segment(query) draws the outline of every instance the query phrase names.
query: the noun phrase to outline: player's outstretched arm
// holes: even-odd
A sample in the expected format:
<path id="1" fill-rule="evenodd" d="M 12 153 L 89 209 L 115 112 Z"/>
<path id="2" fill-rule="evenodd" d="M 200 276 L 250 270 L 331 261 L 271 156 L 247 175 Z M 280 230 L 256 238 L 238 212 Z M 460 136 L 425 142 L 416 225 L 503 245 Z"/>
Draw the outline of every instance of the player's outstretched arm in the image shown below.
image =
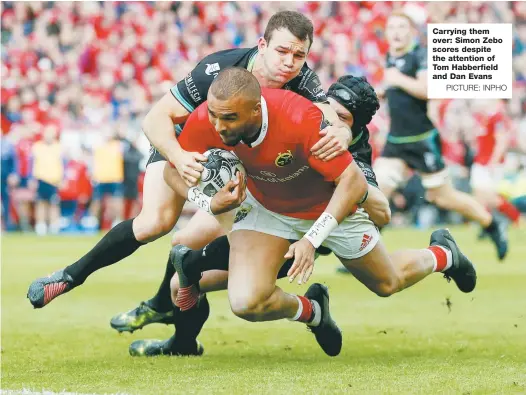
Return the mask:
<path id="1" fill-rule="evenodd" d="M 339 223 L 353 212 L 357 205 L 358 205 L 363 201 L 368 189 L 368 185 L 363 173 L 355 162 L 353 160 L 346 169 L 335 181 L 336 187 L 332 197 L 325 211 L 333 216 L 336 220 Z"/>
<path id="2" fill-rule="evenodd" d="M 184 123 L 187 119 L 190 113 L 174 97 L 171 92 L 167 92 L 150 110 L 142 122 L 142 127 L 145 134 L 153 146 L 166 158 L 171 162 L 182 149 L 179 144 L 175 135 L 174 128 L 174 124 Z"/>

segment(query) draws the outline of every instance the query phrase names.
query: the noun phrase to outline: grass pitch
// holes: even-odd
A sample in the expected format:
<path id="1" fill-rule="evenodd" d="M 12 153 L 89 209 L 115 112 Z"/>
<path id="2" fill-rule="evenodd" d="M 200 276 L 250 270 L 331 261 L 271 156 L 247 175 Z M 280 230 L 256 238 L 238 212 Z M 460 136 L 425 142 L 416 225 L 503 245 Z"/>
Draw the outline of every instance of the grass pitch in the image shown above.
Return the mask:
<path id="1" fill-rule="evenodd" d="M 510 235 L 511 252 L 505 263 L 497 263 L 492 245 L 488 242 L 477 242 L 475 228 L 463 227 L 451 230 L 465 252 L 477 265 L 479 280 L 477 288 L 472 294 L 463 294 L 437 274 L 410 289 L 386 299 L 378 298 L 350 276 L 335 273 L 337 262 L 334 256 L 319 260 L 312 281 L 327 283 L 330 288 L 333 315 L 344 332 L 344 348 L 337 358 L 326 357 L 304 326 L 286 321 L 266 323 L 248 323 L 237 318 L 230 312 L 225 292 L 210 294 L 211 316 L 200 337 L 205 347 L 205 355 L 200 358 L 159 357 L 155 358 L 133 358 L 128 355 L 128 345 L 134 340 L 144 338 L 166 338 L 172 334 L 171 329 L 163 325 L 152 325 L 132 334 L 119 335 L 109 327 L 109 320 L 115 314 L 129 309 L 154 294 L 164 270 L 169 243 L 167 237 L 144 247 L 123 262 L 95 273 L 84 285 L 57 299 L 42 310 L 33 310 L 25 295 L 31 281 L 73 262 L 97 241 L 99 237 L 45 237 L 7 235 L 2 240 L 2 387 L 5 393 L 15 393 L 19 390 L 87 393 L 166 394 L 205 393 L 262 393 L 305 394 L 309 393 L 470 394 L 526 393 L 526 232 L 515 230 Z M 414 248 L 427 246 L 430 231 L 406 230 L 387 230 L 383 237 L 390 250 L 404 246 Z M 282 283 L 288 291 L 303 294 L 307 287 Z"/>

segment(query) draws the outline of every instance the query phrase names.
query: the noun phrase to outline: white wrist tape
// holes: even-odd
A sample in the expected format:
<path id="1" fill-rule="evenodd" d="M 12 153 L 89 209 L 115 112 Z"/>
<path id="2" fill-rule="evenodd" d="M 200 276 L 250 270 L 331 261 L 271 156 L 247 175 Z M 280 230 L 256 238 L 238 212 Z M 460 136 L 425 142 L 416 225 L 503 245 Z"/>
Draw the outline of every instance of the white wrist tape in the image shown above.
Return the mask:
<path id="1" fill-rule="evenodd" d="M 309 230 L 304 236 L 315 248 L 318 248 L 329 235 L 332 231 L 338 227 L 338 222 L 330 213 L 324 212 L 316 221 Z"/>
<path id="2" fill-rule="evenodd" d="M 211 208 L 211 204 L 212 198 L 208 196 L 202 192 L 196 187 L 191 187 L 188 191 L 187 199 L 191 202 L 195 203 L 198 207 L 213 215 Z"/>

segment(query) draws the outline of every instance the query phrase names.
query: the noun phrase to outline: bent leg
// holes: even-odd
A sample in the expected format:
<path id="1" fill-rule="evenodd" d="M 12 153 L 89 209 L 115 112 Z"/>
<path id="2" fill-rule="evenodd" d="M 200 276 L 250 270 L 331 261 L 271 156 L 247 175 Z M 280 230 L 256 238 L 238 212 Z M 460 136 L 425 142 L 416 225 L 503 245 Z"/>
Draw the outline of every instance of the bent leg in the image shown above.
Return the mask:
<path id="1" fill-rule="evenodd" d="M 231 308 L 234 314 L 249 321 L 268 321 L 294 317 L 299 307 L 298 299 L 293 295 L 286 293 L 280 288 L 275 285 L 277 274 L 284 261 L 284 256 L 289 246 L 288 240 L 255 231 L 242 230 L 232 232 L 228 282 L 228 291 Z"/>

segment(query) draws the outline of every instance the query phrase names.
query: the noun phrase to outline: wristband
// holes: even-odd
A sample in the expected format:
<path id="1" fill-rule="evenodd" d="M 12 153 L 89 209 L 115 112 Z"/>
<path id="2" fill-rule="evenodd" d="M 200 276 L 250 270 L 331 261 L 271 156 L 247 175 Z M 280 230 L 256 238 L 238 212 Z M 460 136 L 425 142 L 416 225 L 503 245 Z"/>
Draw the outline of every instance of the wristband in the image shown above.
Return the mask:
<path id="1" fill-rule="evenodd" d="M 324 212 L 316 221 L 309 230 L 304 236 L 315 248 L 318 248 L 329 235 L 332 231 L 338 227 L 338 222 L 330 213 Z"/>
<path id="2" fill-rule="evenodd" d="M 368 190 L 367 190 L 362 199 L 358 202 L 357 201 L 357 205 L 361 205 L 362 204 L 367 200 L 368 196 Z"/>
<path id="3" fill-rule="evenodd" d="M 210 214 L 214 215 L 211 209 L 211 205 L 212 197 L 208 196 L 202 192 L 196 187 L 191 187 L 188 191 L 187 197 L 188 201 L 195 203 L 198 207 L 204 210 Z"/>

